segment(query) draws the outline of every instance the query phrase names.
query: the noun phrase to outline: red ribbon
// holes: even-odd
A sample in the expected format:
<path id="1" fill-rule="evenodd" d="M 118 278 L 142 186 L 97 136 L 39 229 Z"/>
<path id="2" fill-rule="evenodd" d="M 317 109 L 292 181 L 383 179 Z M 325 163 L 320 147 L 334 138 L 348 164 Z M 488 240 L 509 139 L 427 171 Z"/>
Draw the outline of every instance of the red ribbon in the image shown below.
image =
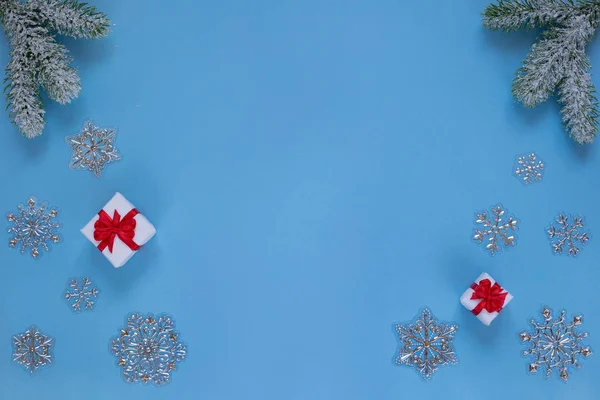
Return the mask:
<path id="1" fill-rule="evenodd" d="M 114 210 L 114 214 L 112 219 L 103 209 L 98 213 L 99 218 L 94 225 L 94 239 L 100 242 L 97 247 L 101 252 L 107 247 L 112 254 L 115 237 L 117 237 L 133 251 L 139 250 L 140 246 L 133 241 L 135 234 L 136 223 L 135 216 L 139 213 L 137 209 L 133 208 L 122 219 L 117 210 Z"/>
<path id="2" fill-rule="evenodd" d="M 492 287 L 490 279 L 482 279 L 478 284 L 474 283 L 470 286 L 474 291 L 471 297 L 471 300 L 482 299 L 471 312 L 477 316 L 484 308 L 488 313 L 499 312 L 502 310 L 508 292 L 502 293 L 504 289 L 496 282 Z"/>

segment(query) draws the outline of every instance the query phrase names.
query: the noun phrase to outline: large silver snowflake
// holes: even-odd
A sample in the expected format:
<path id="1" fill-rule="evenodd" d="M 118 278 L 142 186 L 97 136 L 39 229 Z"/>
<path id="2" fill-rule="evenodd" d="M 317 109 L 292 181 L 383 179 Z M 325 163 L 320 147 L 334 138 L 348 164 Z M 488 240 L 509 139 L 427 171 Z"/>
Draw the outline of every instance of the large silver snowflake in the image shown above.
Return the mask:
<path id="1" fill-rule="evenodd" d="M 530 153 L 530 154 L 517 157 L 514 173 L 523 183 L 527 185 L 534 182 L 538 182 L 542 180 L 545 166 L 542 160 L 541 161 L 535 153 Z"/>
<path id="2" fill-rule="evenodd" d="M 586 358 L 592 355 L 592 350 L 581 342 L 589 334 L 576 331 L 577 327 L 582 324 L 582 315 L 575 316 L 571 321 L 566 321 L 565 311 L 562 311 L 559 318 L 553 319 L 551 309 L 544 308 L 542 315 L 545 321 L 538 323 L 534 319 L 530 321 L 533 327 L 533 332 L 524 331 L 520 333 L 521 342 L 526 344 L 530 347 L 523 354 L 534 358 L 533 362 L 529 364 L 528 369 L 529 373 L 537 373 L 540 368 L 545 369 L 547 378 L 551 375 L 553 371 L 558 371 L 560 378 L 566 382 L 570 376 L 569 371 L 570 367 L 580 368 L 579 359 L 581 355 Z"/>
<path id="3" fill-rule="evenodd" d="M 27 369 L 32 374 L 40 368 L 48 365 L 52 363 L 52 348 L 53 346 L 52 339 L 33 326 L 23 333 L 13 336 L 13 360 Z"/>
<path id="4" fill-rule="evenodd" d="M 547 232 L 549 236 L 554 253 L 562 254 L 564 248 L 568 248 L 568 254 L 576 257 L 581 250 L 578 245 L 584 246 L 590 239 L 589 233 L 584 230 L 584 226 L 583 217 L 572 216 L 572 223 L 569 223 L 569 216 L 562 213 L 556 217 L 556 222 L 547 229 Z"/>
<path id="5" fill-rule="evenodd" d="M 20 247 L 23 254 L 29 249 L 35 259 L 39 254 L 39 249 L 49 250 L 48 244 L 59 242 L 58 230 L 61 225 L 54 219 L 57 215 L 58 211 L 55 209 L 46 210 L 48 203 L 42 203 L 40 207 L 36 207 L 36 199 L 30 198 L 25 206 L 19 204 L 17 213 L 12 213 L 7 216 L 10 225 L 7 232 L 12 236 L 9 241 L 9 247 Z"/>
<path id="6" fill-rule="evenodd" d="M 425 308 L 417 318 L 413 322 L 405 324 L 396 324 L 393 329 L 398 336 L 399 342 L 399 349 L 395 358 L 396 364 L 412 367 L 425 379 L 429 379 L 438 369 L 441 366 L 454 364 L 458 363 L 458 359 L 451 344 L 458 329 L 458 325 L 449 323 L 439 323 L 429 309 Z"/>
<path id="7" fill-rule="evenodd" d="M 137 313 L 131 315 L 127 318 L 126 327 L 120 331 L 120 335 L 112 340 L 111 351 L 117 358 L 118 364 L 123 370 L 123 377 L 127 382 L 134 383 L 141 381 L 145 384 L 151 382 L 158 386 L 168 383 L 171 379 L 171 374 L 176 368 L 177 364 L 185 359 L 187 353 L 185 345 L 179 341 L 179 335 L 174 330 L 174 322 L 169 316 L 163 315 L 155 319 L 151 313 L 146 316 Z"/>
<path id="8" fill-rule="evenodd" d="M 480 213 L 476 213 L 476 219 L 475 223 L 479 225 L 481 229 L 475 228 L 473 239 L 482 245 L 485 240 L 485 248 L 492 256 L 500 251 L 502 247 L 507 248 L 516 244 L 516 237 L 514 232 L 517 228 L 517 220 L 512 216 L 505 217 L 506 211 L 500 204 L 491 208 L 491 219 L 488 215 L 486 211 Z"/>
<path id="9" fill-rule="evenodd" d="M 119 160 L 121 157 L 115 145 L 116 133 L 116 129 L 106 129 L 93 125 L 91 121 L 87 121 L 79 134 L 66 138 L 66 141 L 71 148 L 72 152 L 70 167 L 74 169 L 88 170 L 94 173 L 96 177 L 100 176 L 106 165 Z"/>
<path id="10" fill-rule="evenodd" d="M 65 298 L 71 306 L 74 311 L 82 311 L 82 305 L 84 310 L 89 310 L 93 309 L 99 291 L 95 285 L 86 277 L 79 279 L 72 279 L 69 283 L 69 285 L 65 293 Z"/>

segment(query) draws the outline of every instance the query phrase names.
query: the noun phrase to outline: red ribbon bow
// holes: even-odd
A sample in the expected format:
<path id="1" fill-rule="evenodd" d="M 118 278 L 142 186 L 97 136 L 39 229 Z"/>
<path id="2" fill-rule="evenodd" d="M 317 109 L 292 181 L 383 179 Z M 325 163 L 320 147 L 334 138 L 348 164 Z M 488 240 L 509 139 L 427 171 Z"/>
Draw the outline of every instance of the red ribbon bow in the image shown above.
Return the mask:
<path id="1" fill-rule="evenodd" d="M 499 312 L 502 310 L 508 292 L 502 293 L 504 289 L 496 282 L 492 287 L 490 279 L 483 279 L 478 284 L 474 283 L 470 286 L 474 291 L 471 297 L 471 300 L 482 299 L 471 312 L 477 316 L 484 308 L 488 313 Z"/>
<path id="2" fill-rule="evenodd" d="M 135 216 L 139 213 L 137 209 L 133 208 L 122 219 L 117 210 L 114 210 L 114 214 L 112 219 L 103 209 L 98 213 L 99 218 L 94 225 L 94 239 L 100 242 L 97 247 L 101 252 L 107 247 L 112 254 L 115 237 L 117 237 L 133 251 L 139 250 L 140 246 L 133 241 L 135 234 L 136 223 Z"/>

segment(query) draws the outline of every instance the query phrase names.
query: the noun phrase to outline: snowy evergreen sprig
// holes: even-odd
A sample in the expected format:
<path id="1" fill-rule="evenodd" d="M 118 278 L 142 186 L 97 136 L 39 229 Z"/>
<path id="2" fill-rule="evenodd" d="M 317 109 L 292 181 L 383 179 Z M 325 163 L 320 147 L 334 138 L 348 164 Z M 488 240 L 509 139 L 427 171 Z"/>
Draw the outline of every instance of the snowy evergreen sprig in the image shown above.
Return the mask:
<path id="1" fill-rule="evenodd" d="M 99 38 L 108 35 L 110 22 L 106 15 L 97 11 L 95 7 L 75 0 L 29 0 L 25 2 L 18 0 L 0 0 L 0 19 L 10 43 L 10 61 L 6 68 L 5 91 L 8 103 L 9 114 L 24 136 L 31 138 L 41 135 L 44 127 L 44 111 L 40 93 L 40 86 L 44 89 L 50 98 L 64 105 L 78 96 L 81 90 L 80 79 L 75 69 L 70 64 L 72 60 L 64 46 L 56 41 L 55 34 L 67 35 L 77 38 Z"/>
<path id="2" fill-rule="evenodd" d="M 580 144 L 594 142 L 598 128 L 598 101 L 595 95 L 595 89 L 589 72 L 591 68 L 585 49 L 593 37 L 600 24 L 600 0 L 499 0 L 497 4 L 489 6 L 483 13 L 483 25 L 492 30 L 501 30 L 510 32 L 522 29 L 544 28 L 543 32 L 531 49 L 521 68 L 517 71 L 512 90 L 514 97 L 527 107 L 533 107 L 545 101 L 558 89 L 558 101 L 561 105 L 562 119 L 572 138 Z"/>

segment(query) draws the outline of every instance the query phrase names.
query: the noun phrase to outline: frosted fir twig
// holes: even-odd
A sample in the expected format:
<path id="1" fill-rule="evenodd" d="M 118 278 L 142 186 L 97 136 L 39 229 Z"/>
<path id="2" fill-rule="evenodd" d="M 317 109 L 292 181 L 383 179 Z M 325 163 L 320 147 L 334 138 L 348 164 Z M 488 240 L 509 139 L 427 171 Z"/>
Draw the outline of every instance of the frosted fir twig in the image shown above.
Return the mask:
<path id="1" fill-rule="evenodd" d="M 106 15 L 96 10 L 96 8 L 75 0 L 31 0 L 24 2 L 17 0 L 0 0 L 0 19 L 10 44 L 10 61 L 6 68 L 5 91 L 8 103 L 9 114 L 24 136 L 31 138 L 41 135 L 45 124 L 43 104 L 40 95 L 40 87 L 44 88 L 50 98 L 62 104 L 68 103 L 79 95 L 81 90 L 80 79 L 75 69 L 70 64 L 72 60 L 64 46 L 56 42 L 54 34 L 61 34 L 79 38 L 100 38 L 108 35 L 110 22 Z"/>
<path id="2" fill-rule="evenodd" d="M 98 12 L 95 7 L 73 0 L 30 0 L 27 4 L 28 9 L 38 14 L 41 21 L 47 24 L 53 30 L 62 35 L 67 35 L 78 38 L 86 38 L 93 39 L 102 37 L 107 35 L 110 22 L 105 14 Z"/>
<path id="3" fill-rule="evenodd" d="M 522 29 L 531 29 L 546 26 L 556 21 L 560 22 L 569 17 L 573 11 L 571 4 L 565 1 L 555 0 L 499 0 L 497 4 L 490 5 L 484 12 L 483 16 L 484 20 L 484 26 L 491 30 L 500 30 L 510 32 Z"/>
<path id="4" fill-rule="evenodd" d="M 527 107 L 533 107 L 545 101 L 558 90 L 558 101 L 562 106 L 561 113 L 566 129 L 574 140 L 581 144 L 594 142 L 598 128 L 598 102 L 589 72 L 591 68 L 585 49 L 600 24 L 600 0 L 501 0 L 496 4 L 489 6 L 483 13 L 483 25 L 492 30 L 515 31 L 520 29 L 545 28 L 542 34 L 533 45 L 522 66 L 517 72 L 513 84 L 512 92 L 515 98 Z"/>

